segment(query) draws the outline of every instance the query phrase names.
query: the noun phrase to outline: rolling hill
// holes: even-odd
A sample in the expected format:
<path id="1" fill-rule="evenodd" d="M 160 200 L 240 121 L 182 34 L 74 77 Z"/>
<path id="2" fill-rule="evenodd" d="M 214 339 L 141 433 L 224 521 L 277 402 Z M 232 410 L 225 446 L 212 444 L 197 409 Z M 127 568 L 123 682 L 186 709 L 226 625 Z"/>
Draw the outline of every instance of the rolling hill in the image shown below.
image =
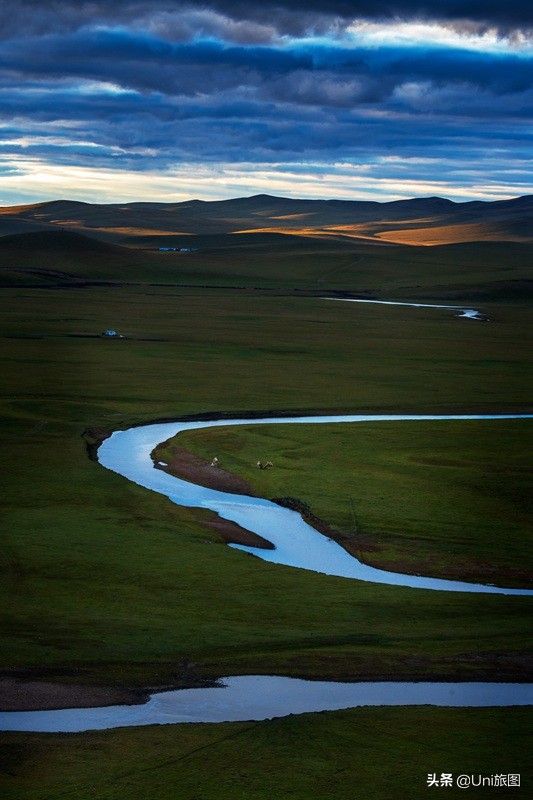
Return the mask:
<path id="1" fill-rule="evenodd" d="M 0 284 L 4 286 L 20 285 L 31 286 L 79 285 L 88 281 L 92 283 L 97 282 L 134 283 L 148 280 L 165 283 L 172 280 L 170 266 L 158 254 L 141 252 L 86 236 L 77 232 L 50 227 L 46 230 L 33 231 L 0 237 Z"/>
<path id="2" fill-rule="evenodd" d="M 341 241 L 357 239 L 378 244 L 393 243 L 408 245 L 438 245 L 477 241 L 533 242 L 533 195 L 492 202 L 475 201 L 460 203 L 437 197 L 423 198 L 383 203 L 364 201 L 290 199 L 265 195 L 210 202 L 197 200 L 175 203 L 92 204 L 66 200 L 59 200 L 29 205 L 0 208 L 0 236 L 22 233 L 61 229 L 132 247 L 149 248 L 193 244 L 193 237 L 218 237 L 230 234 L 285 234 Z"/>
<path id="3" fill-rule="evenodd" d="M 530 279 L 532 244 L 524 242 L 497 242 L 457 243 L 429 247 L 382 243 L 343 237 L 338 239 L 264 232 L 258 233 L 196 236 L 192 239 L 201 246 L 190 252 L 159 252 L 117 245 L 75 232 L 51 226 L 49 230 L 17 234 L 0 237 L 0 285 L 4 288 L 82 288 L 88 286 L 173 286 L 217 290 L 223 288 L 248 291 L 294 292 L 320 296 L 325 292 L 354 292 L 360 297 L 399 299 L 420 299 L 425 302 L 485 302 L 497 298 L 514 301 L 531 297 L 533 285 Z"/>

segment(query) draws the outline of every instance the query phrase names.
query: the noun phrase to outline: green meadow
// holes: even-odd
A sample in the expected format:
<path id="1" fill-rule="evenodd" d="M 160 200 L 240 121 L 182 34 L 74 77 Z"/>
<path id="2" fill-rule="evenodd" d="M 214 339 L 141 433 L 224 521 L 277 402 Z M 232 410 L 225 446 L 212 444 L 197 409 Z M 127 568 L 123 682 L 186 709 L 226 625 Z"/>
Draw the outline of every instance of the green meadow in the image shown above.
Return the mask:
<path id="1" fill-rule="evenodd" d="M 295 715 L 268 721 L 209 725 L 156 726 L 87 733 L 82 735 L 0 734 L 4 764 L 11 774 L 5 778 L 2 797 L 6 800 L 48 800 L 52 798 L 78 798 L 82 800 L 123 800 L 147 796 L 161 800 L 179 800 L 251 798 L 255 800 L 290 797 L 299 800 L 352 800 L 354 796 L 371 800 L 412 798 L 418 800 L 435 794 L 455 798 L 484 793 L 494 798 L 529 797 L 531 788 L 529 734 L 531 712 L 527 709 L 450 709 L 422 707 L 400 708 L 361 708 L 331 713 Z M 520 774 L 521 788 L 493 787 L 465 790 L 454 787 L 428 787 L 429 775 L 440 781 L 442 774 L 462 775 L 485 776 Z M 20 774 L 13 774 L 13 760 L 18 760 Z"/>
<path id="2" fill-rule="evenodd" d="M 258 425 L 208 429 L 185 433 L 173 440 L 209 461 L 216 452 L 220 466 L 245 478 L 257 494 L 269 498 L 294 497 L 304 502 L 314 514 L 340 533 L 343 541 L 362 561 L 383 569 L 475 581 L 530 586 L 533 574 L 525 568 L 530 553 L 532 456 L 533 432 L 530 420 L 488 421 L 466 421 L 384 422 L 343 425 Z M 172 445 L 158 448 L 157 458 L 169 460 Z M 257 469 L 257 460 L 273 461 L 274 469 Z"/>
<path id="3" fill-rule="evenodd" d="M 392 256 L 367 272 L 367 261 L 345 264 L 344 244 L 319 268 L 322 253 L 293 254 L 296 277 L 290 279 L 290 253 L 267 254 L 202 253 L 188 264 L 197 286 L 184 287 L 188 275 L 136 251 L 134 275 L 125 266 L 119 280 L 140 285 L 73 285 L 70 279 L 44 279 L 24 270 L 24 254 L 15 253 L 4 274 L 6 289 L 0 298 L 2 451 L 4 467 L 2 498 L 3 674 L 77 683 L 139 687 L 166 685 L 188 673 L 206 677 L 262 671 L 310 677 L 523 680 L 527 674 L 530 598 L 431 592 L 365 584 L 272 565 L 231 549 L 199 523 L 199 512 L 182 508 L 107 471 L 87 456 L 87 436 L 154 420 L 203 413 L 505 412 L 530 410 L 531 309 L 518 290 L 525 275 L 525 254 L 504 261 L 501 246 L 470 247 L 472 264 L 459 266 L 450 248 L 416 248 L 408 269 Z M 249 724 L 152 728 L 74 736 L 3 734 L 6 797 L 266 797 L 352 797 L 359 780 L 364 797 L 418 797 L 427 791 L 426 773 L 470 768 L 492 769 L 494 753 L 507 753 L 497 771 L 519 772 L 525 761 L 520 735 L 528 712 L 518 710 L 370 709 Z M 527 456 L 532 444 L 528 422 L 463 424 L 323 428 L 267 427 L 190 433 L 187 446 L 245 476 L 264 497 L 294 495 L 356 544 L 367 561 L 383 567 L 511 585 L 527 585 Z M 325 287 L 368 292 L 378 296 L 434 302 L 485 297 L 483 308 L 491 322 L 458 319 L 451 311 L 331 302 L 296 290 Z M 82 263 L 80 254 L 59 253 L 55 267 L 88 279 L 112 280 L 115 255 L 105 251 Z M 127 338 L 109 341 L 97 335 L 111 327 Z M 276 462 L 269 473 L 252 467 L 259 458 Z"/>

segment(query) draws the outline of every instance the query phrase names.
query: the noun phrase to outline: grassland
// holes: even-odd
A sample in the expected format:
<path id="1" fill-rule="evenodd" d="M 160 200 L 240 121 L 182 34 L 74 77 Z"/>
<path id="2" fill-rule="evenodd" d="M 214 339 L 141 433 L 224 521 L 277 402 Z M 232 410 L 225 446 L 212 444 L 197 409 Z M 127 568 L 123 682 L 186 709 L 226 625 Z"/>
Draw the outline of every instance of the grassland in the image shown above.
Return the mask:
<path id="1" fill-rule="evenodd" d="M 431 791 L 453 798 L 464 797 L 465 790 L 454 788 L 428 788 L 428 775 L 445 773 L 478 775 L 521 773 L 521 788 L 486 788 L 477 790 L 495 798 L 530 797 L 531 784 L 528 739 L 530 712 L 526 709 L 433 709 L 420 707 L 368 709 L 279 718 L 271 721 L 210 725 L 161 726 L 64 736 L 0 734 L 3 755 L 9 771 L 3 786 L 3 800 L 47 800 L 51 798 L 122 800 L 147 796 L 161 800 L 234 800 L 241 797 L 256 800 L 291 797 L 297 800 L 353 800 L 354 796 L 372 800 L 398 800 L 426 798 Z"/>
<path id="2" fill-rule="evenodd" d="M 3 458 L 9 468 L 3 478 L 3 673 L 93 684 L 161 685 L 176 680 L 186 671 L 209 676 L 262 670 L 319 677 L 395 677 L 522 678 L 526 670 L 529 598 L 449 595 L 366 585 L 269 565 L 230 549 L 199 525 L 195 511 L 181 509 L 107 471 L 86 457 L 84 430 L 108 431 L 153 419 L 215 411 L 239 413 L 275 410 L 302 412 L 527 410 L 530 396 L 528 366 L 531 349 L 528 305 L 515 294 L 507 302 L 486 303 L 491 324 L 457 319 L 448 312 L 344 304 L 291 295 L 292 289 L 317 281 L 318 257 L 298 257 L 294 284 L 277 293 L 151 286 L 150 262 L 145 286 L 14 287 L 4 292 L 1 302 L 2 369 L 5 377 L 0 400 Z M 99 785 L 101 741 L 113 776 L 119 758 L 126 773 L 145 747 L 149 763 L 159 763 L 159 753 L 170 752 L 169 760 L 188 751 L 186 730 L 105 733 L 98 738 L 4 736 L 13 747 L 8 773 L 20 756 L 27 785 L 20 784 L 20 797 L 60 796 L 75 773 L 84 776 L 80 797 L 97 781 L 96 796 L 138 797 L 139 782 L 122 784 L 122 795 Z M 302 773 L 317 763 L 316 745 L 307 750 L 306 724 L 316 731 L 316 744 L 329 733 L 311 716 L 305 722 L 280 721 L 279 733 L 252 745 L 263 755 L 284 735 L 301 744 Z M 181 766 L 177 772 L 144 774 L 151 797 L 194 796 Z M 454 260 L 432 285 L 425 265 L 403 285 L 428 282 L 423 299 L 430 301 L 456 285 Z M 243 763 L 238 739 L 204 777 L 206 789 L 199 796 L 214 796 L 221 762 Z M 353 730 L 367 712 L 335 716 L 339 748 L 353 748 Z M 471 712 L 471 741 L 486 755 L 485 737 L 500 741 L 481 712 Z M 362 277 L 354 267 L 352 288 L 381 293 L 394 267 Z M 285 760 L 272 786 L 298 797 L 299 784 Z M 482 294 L 482 257 L 477 255 L 479 274 L 465 269 L 463 286 Z M 221 735 L 218 729 L 194 728 L 199 748 Z M 384 775 L 395 776 L 400 755 L 389 752 L 382 762 Z M 106 341 L 96 335 L 110 326 L 128 335 L 123 341 Z M 420 724 L 414 711 L 396 711 L 397 726 Z M 251 275 L 259 263 L 240 254 L 235 268 Z M 505 565 L 509 549 L 501 539 L 502 549 L 489 554 L 494 563 Z M 420 778 L 425 792 L 425 772 L 448 769 L 448 764 L 429 767 L 421 760 Z M 455 712 L 442 712 L 443 724 L 464 727 Z M 384 724 L 376 724 L 375 740 L 390 748 Z M 270 783 L 265 779 L 246 791 L 258 798 Z M 237 280 L 227 255 L 225 276 L 229 286 Z M 518 465 L 500 478 L 514 488 Z M 325 763 L 338 765 L 338 756 L 326 753 Z M 345 787 L 356 781 L 350 764 Z M 68 272 L 68 255 L 55 267 Z M 408 462 L 414 481 L 420 465 Z M 490 546 L 498 548 L 495 521 Z M 506 274 L 518 280 L 522 265 Z M 372 797 L 369 777 L 363 797 Z M 446 539 L 436 524 L 436 541 Z M 480 470 L 489 451 L 482 447 Z"/>
<path id="3" fill-rule="evenodd" d="M 508 242 L 502 243 L 455 244 L 439 247 L 416 247 L 315 239 L 274 233 L 233 235 L 204 234 L 187 237 L 186 245 L 198 249 L 191 253 L 145 251 L 110 244 L 72 232 L 55 230 L 0 238 L 0 285 L 6 287 L 79 288 L 95 282 L 113 285 L 156 285 L 230 288 L 238 292 L 256 289 L 260 293 L 288 293 L 321 296 L 328 290 L 354 293 L 363 297 L 434 302 L 521 302 L 531 297 L 533 283 L 530 270 L 532 245 Z"/>
<path id="4" fill-rule="evenodd" d="M 533 574 L 525 568 L 530 553 L 531 519 L 530 488 L 533 430 L 529 420 L 500 422 L 379 423 L 359 425 L 320 425 L 250 426 L 208 429 L 183 434 L 157 450 L 158 458 L 171 462 L 173 441 L 209 461 L 216 452 L 223 468 L 239 475 L 252 485 L 256 494 L 270 498 L 291 497 L 301 499 L 312 512 L 341 534 L 343 545 L 365 562 L 383 569 L 489 583 L 494 582 L 527 587 L 533 583 Z M 276 468 L 264 471 L 256 468 L 257 459 L 272 460 Z"/>

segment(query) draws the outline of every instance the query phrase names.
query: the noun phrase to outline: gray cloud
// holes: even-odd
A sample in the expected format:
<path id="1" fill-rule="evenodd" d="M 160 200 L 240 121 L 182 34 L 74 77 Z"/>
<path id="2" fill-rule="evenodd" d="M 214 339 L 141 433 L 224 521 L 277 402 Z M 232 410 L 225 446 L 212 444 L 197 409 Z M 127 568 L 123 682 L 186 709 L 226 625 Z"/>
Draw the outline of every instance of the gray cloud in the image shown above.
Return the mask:
<path id="1" fill-rule="evenodd" d="M 401 173 L 400 162 L 430 164 L 417 167 L 419 175 L 428 175 L 436 161 L 446 170 L 467 175 L 473 164 L 486 164 L 497 150 L 498 159 L 490 162 L 494 175 L 506 174 L 505 163 L 526 162 L 532 141 L 526 123 L 533 106 L 533 61 L 511 50 L 498 54 L 434 47 L 347 47 L 341 35 L 348 21 L 356 17 L 378 20 L 399 17 L 446 19 L 451 28 L 476 34 L 497 23 L 503 32 L 517 31 L 530 23 L 533 12 L 519 4 L 484 3 L 348 2 L 264 2 L 256 8 L 249 3 L 211 0 L 201 7 L 169 0 L 105 3 L 34 2 L 23 0 L 4 13 L 0 51 L 0 133 L 6 158 L 34 157 L 60 165 L 117 166 L 138 171 L 164 170 L 180 163 L 220 163 L 313 162 L 317 176 L 327 163 L 374 164 L 375 174 Z M 281 38 L 305 33 L 321 35 L 317 40 Z"/>
<path id="2" fill-rule="evenodd" d="M 275 35 L 287 34 L 297 36 L 307 33 L 319 34 L 335 30 L 355 18 L 379 21 L 401 19 L 439 20 L 461 29 L 496 27 L 505 35 L 517 30 L 530 29 L 533 24 L 533 7 L 530 3 L 513 0 L 503 3 L 499 0 L 425 0 L 330 0 L 268 0 L 255 4 L 240 0 L 207 0 L 201 5 L 181 0 L 114 0 L 113 4 L 101 0 L 74 2 L 70 0 L 19 0 L 14 4 L 4 4 L 0 10 L 0 35 L 9 36 L 20 29 L 35 34 L 55 32 L 64 33 L 89 25 L 101 24 L 130 26 L 140 23 L 159 35 L 182 39 L 202 30 L 207 35 L 221 36 L 230 41 L 247 43 L 271 41 Z"/>
<path id="3" fill-rule="evenodd" d="M 233 88 L 251 95 L 268 96 L 270 91 L 283 101 L 307 104 L 311 102 L 326 106 L 346 105 L 355 102 L 374 102 L 386 100 L 397 86 L 406 82 L 428 81 L 438 85 L 468 85 L 473 89 L 490 90 L 497 96 L 525 91 L 533 84 L 533 61 L 511 53 L 495 57 L 489 54 L 426 47 L 398 48 L 348 48 L 331 44 L 283 46 L 240 46 L 210 41 L 175 43 L 142 32 L 125 30 L 105 31 L 82 30 L 65 37 L 56 34 L 39 37 L 38 45 L 30 38 L 11 40 L 0 49 L 0 67 L 21 80 L 80 79 L 113 82 L 126 89 L 141 92 L 159 92 L 171 96 L 210 95 Z"/>

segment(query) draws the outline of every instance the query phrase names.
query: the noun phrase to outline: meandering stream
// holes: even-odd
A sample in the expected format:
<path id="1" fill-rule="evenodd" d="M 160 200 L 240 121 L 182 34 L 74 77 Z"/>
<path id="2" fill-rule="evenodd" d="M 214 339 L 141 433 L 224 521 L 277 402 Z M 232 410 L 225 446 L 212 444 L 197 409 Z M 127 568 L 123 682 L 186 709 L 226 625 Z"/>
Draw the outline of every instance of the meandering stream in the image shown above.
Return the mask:
<path id="1" fill-rule="evenodd" d="M 533 705 L 533 685 L 471 682 L 449 683 L 360 682 L 308 681 L 284 677 L 255 675 L 224 678 L 218 687 L 179 690 L 154 694 L 146 704 L 44 711 L 0 712 L 0 730 L 46 732 L 77 732 L 139 725 L 260 720 L 291 714 L 380 705 L 496 706 Z M 434 421 L 437 425 L 450 420 L 487 420 L 532 419 L 532 414 L 503 414 L 499 415 L 357 415 L 201 421 L 154 424 L 116 432 L 100 446 L 98 456 L 101 464 L 136 483 L 166 496 L 180 505 L 208 508 L 273 542 L 275 551 L 232 545 L 269 561 L 347 578 L 421 589 L 518 595 L 533 595 L 532 590 L 498 587 L 387 572 L 363 564 L 305 523 L 297 513 L 260 498 L 228 494 L 178 479 L 155 467 L 151 455 L 156 445 L 182 431 L 223 425 L 361 423 Z"/>
<path id="2" fill-rule="evenodd" d="M 153 694 L 147 703 L 140 705 L 25 712 L 0 712 L 0 729 L 15 731 L 54 732 L 73 732 L 155 724 L 168 724 L 200 722 L 209 723 L 269 719 L 273 717 L 312 712 L 329 711 L 365 706 L 382 706 L 429 705 L 451 707 L 485 707 L 533 704 L 533 684 L 479 683 L 427 683 L 373 682 L 345 683 L 329 681 L 310 681 L 278 676 L 251 675 L 222 678 L 222 686 L 210 688 L 186 689 Z"/>
<path id="3" fill-rule="evenodd" d="M 234 544 L 229 546 L 251 553 L 264 560 L 289 566 L 357 580 L 421 589 L 523 595 L 533 595 L 533 590 L 508 588 L 385 571 L 363 564 L 332 540 L 325 537 L 305 522 L 297 512 L 282 507 L 266 499 L 227 493 L 196 485 L 170 475 L 154 466 L 151 454 L 157 445 L 183 431 L 209 427 L 234 425 L 275 424 L 376 423 L 390 421 L 414 424 L 418 421 L 433 421 L 438 425 L 450 420 L 463 420 L 466 426 L 470 420 L 501 420 L 533 418 L 528 414 L 503 414 L 499 415 L 333 415 L 285 418 L 243 419 L 165 423 L 144 426 L 116 432 L 100 446 L 98 456 L 101 464 L 136 483 L 166 496 L 172 501 L 183 506 L 207 508 L 270 541 L 276 546 L 274 550 L 260 549 Z"/>
<path id="4" fill-rule="evenodd" d="M 457 311 L 461 312 L 455 316 L 466 318 L 482 320 L 486 321 L 486 317 L 478 310 L 456 305 L 443 305 L 420 303 L 363 299 L 341 298 L 322 298 L 329 300 L 335 300 L 343 302 L 364 303 L 399 306 L 404 306 L 414 308 L 420 308 L 443 309 Z"/>

